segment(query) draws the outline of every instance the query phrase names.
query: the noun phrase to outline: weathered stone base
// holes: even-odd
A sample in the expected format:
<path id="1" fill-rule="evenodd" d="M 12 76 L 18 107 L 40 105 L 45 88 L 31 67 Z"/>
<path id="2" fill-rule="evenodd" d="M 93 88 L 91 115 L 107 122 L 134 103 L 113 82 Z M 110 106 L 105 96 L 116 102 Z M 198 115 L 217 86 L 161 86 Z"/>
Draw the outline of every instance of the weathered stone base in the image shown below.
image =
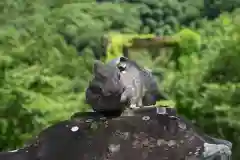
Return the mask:
<path id="1" fill-rule="evenodd" d="M 223 140 L 210 137 L 196 131 L 190 122 L 176 115 L 175 109 L 166 109 L 166 113 L 157 113 L 156 108 L 153 108 L 135 112 L 133 116 L 123 116 L 109 119 L 100 115 L 97 113 L 78 113 L 69 120 L 60 122 L 46 129 L 24 147 L 18 150 L 0 153 L 0 160 L 229 160 L 231 156 L 231 143 Z"/>

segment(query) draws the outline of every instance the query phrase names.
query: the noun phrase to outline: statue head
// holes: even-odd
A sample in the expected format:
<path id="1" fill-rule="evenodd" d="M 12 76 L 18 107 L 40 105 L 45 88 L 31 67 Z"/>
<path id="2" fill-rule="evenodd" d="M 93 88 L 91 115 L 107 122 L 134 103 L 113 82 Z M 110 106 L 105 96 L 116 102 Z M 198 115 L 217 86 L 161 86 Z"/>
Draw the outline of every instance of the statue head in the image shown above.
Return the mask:
<path id="1" fill-rule="evenodd" d="M 125 88 L 120 79 L 121 78 L 120 74 L 120 70 L 115 66 L 107 65 L 109 64 L 104 64 L 100 61 L 96 60 L 93 67 L 93 78 L 90 82 L 86 92 L 86 100 L 88 104 L 90 104 L 95 111 L 106 111 L 121 110 L 123 109 L 119 106 L 122 106 L 121 102 L 121 96 L 124 91 Z"/>

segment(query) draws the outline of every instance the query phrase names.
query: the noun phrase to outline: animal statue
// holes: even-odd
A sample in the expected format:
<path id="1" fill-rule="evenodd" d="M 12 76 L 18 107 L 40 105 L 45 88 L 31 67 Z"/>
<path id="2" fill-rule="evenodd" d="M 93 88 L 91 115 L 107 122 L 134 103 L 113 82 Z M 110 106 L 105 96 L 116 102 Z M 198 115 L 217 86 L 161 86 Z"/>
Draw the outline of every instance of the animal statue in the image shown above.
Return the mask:
<path id="1" fill-rule="evenodd" d="M 121 100 L 122 95 L 125 89 L 125 87 L 121 80 L 120 81 L 121 75 L 120 70 L 114 66 L 108 65 L 109 64 L 104 64 L 100 61 L 96 60 L 94 63 L 93 70 L 93 77 L 88 86 L 86 90 L 86 94 L 85 95 L 86 99 L 86 103 L 90 105 L 94 111 L 104 114 L 106 116 L 119 116 L 124 111 L 125 107 L 126 104 L 122 103 Z"/>
<path id="2" fill-rule="evenodd" d="M 124 57 L 120 57 L 113 60 L 106 64 L 104 64 L 100 61 L 95 61 L 93 69 L 93 79 L 89 83 L 89 85 L 86 91 L 86 103 L 90 104 L 94 111 L 103 113 L 109 115 L 120 115 L 122 112 L 131 114 L 133 113 L 131 111 L 144 106 L 150 106 L 155 105 L 157 100 L 163 99 L 167 99 L 167 96 L 158 89 L 157 83 L 154 77 L 151 72 L 145 69 L 140 67 L 137 63 Z M 127 110 L 127 112 L 123 112 Z"/>

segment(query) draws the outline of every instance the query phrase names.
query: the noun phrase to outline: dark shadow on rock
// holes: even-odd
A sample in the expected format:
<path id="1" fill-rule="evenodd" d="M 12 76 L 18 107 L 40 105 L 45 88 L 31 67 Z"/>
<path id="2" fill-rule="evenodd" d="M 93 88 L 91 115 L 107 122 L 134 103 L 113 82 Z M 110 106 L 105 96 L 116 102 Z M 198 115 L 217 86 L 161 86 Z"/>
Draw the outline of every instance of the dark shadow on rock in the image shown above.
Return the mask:
<path id="1" fill-rule="evenodd" d="M 203 133 L 199 134 L 190 123 L 176 115 L 175 111 L 171 109 L 167 109 L 167 114 L 157 114 L 156 108 L 151 108 L 138 111 L 134 116 L 124 116 L 112 118 L 108 118 L 94 112 L 78 113 L 73 116 L 70 120 L 60 122 L 44 130 L 34 139 L 29 144 L 18 150 L 9 152 L 4 152 L 0 153 L 0 160 L 130 160 L 134 159 L 139 160 L 224 160 L 228 160 L 229 158 L 231 147 L 227 147 L 227 145 L 222 144 L 220 139 L 215 139 L 211 137 L 206 137 Z M 208 143 L 218 143 L 222 145 L 213 145 Z"/>

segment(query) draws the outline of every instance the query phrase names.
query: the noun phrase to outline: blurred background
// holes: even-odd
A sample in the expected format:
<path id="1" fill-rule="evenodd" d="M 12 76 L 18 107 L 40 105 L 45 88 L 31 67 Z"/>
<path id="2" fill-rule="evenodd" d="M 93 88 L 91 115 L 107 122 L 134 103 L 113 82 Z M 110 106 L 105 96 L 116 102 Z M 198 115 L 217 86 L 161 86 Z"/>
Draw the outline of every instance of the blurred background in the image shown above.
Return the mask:
<path id="1" fill-rule="evenodd" d="M 165 37 L 162 41 L 172 45 L 154 45 L 147 48 L 135 47 L 135 50 L 129 50 L 131 57 L 138 60 L 140 64 L 147 67 L 155 72 L 162 72 L 161 76 L 156 74 L 159 85 L 171 98 L 175 102 L 175 106 L 180 114 L 190 120 L 207 134 L 233 142 L 233 160 L 240 160 L 240 99 L 240 0 L 234 0 L 106 0 L 1 0 L 0 6 L 0 146 L 1 151 L 18 148 L 31 137 L 50 125 L 69 118 L 74 112 L 85 111 L 90 107 L 84 104 L 84 92 L 92 73 L 92 64 L 94 59 L 105 59 L 116 56 L 113 52 L 121 54 L 117 40 L 122 44 L 129 39 L 126 35 L 135 35 L 135 37 L 140 38 L 150 34 L 150 38 L 147 42 L 159 41 L 153 36 Z M 111 33 L 117 33 L 121 36 L 107 37 L 112 42 L 108 51 L 109 42 L 103 41 L 103 37 Z"/>

